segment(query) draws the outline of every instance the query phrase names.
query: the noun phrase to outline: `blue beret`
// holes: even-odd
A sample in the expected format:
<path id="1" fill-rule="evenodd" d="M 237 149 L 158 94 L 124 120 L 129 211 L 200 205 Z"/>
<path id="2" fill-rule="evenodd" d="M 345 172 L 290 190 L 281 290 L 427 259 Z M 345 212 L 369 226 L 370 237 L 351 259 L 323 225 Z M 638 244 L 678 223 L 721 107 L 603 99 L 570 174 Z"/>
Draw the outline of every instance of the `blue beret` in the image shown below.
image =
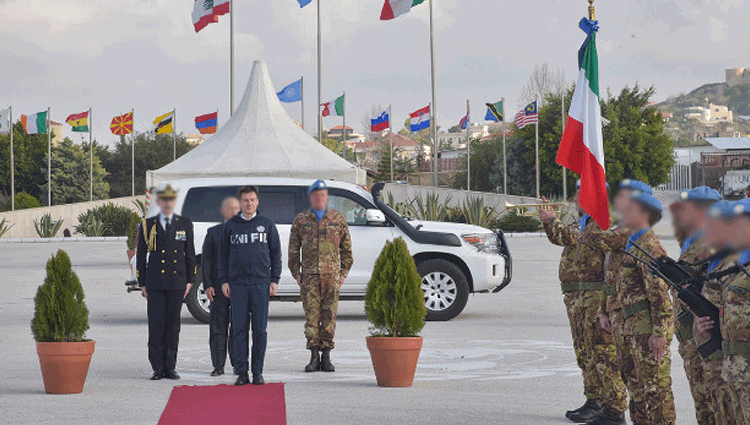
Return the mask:
<path id="1" fill-rule="evenodd" d="M 625 179 L 620 182 L 619 187 L 621 189 L 627 189 L 636 190 L 650 195 L 654 194 L 652 188 L 646 184 L 640 181 L 631 179 Z"/>
<path id="2" fill-rule="evenodd" d="M 635 191 L 631 193 L 630 198 L 631 199 L 650 209 L 661 213 L 663 209 L 661 204 L 659 200 L 652 195 L 648 193 L 640 191 Z"/>
<path id="3" fill-rule="evenodd" d="M 309 187 L 308 191 L 308 195 L 315 191 L 322 190 L 326 190 L 327 188 L 325 181 L 321 179 L 320 179 L 316 181 Z"/>
<path id="4" fill-rule="evenodd" d="M 718 201 L 722 199 L 722 198 L 719 192 L 706 186 L 701 186 L 688 190 L 683 190 L 680 194 L 680 201 Z"/>
<path id="5" fill-rule="evenodd" d="M 715 219 L 726 219 L 733 218 L 734 214 L 734 210 L 738 203 L 725 200 L 720 200 L 715 203 L 709 208 L 708 212 L 708 216 Z"/>
<path id="6" fill-rule="evenodd" d="M 581 185 L 581 179 L 578 179 L 576 183 L 576 188 L 579 189 Z M 609 188 L 609 183 L 606 183 L 606 186 L 608 190 Z"/>

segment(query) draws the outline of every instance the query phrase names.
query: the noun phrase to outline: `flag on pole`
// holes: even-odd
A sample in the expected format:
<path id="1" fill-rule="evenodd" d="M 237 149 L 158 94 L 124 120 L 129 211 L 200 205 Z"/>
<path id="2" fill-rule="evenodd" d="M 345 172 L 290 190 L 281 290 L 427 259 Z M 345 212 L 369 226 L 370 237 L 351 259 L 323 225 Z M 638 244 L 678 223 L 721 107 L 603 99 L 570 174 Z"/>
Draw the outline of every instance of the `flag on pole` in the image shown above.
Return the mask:
<path id="1" fill-rule="evenodd" d="M 376 132 L 384 130 L 390 127 L 389 118 L 390 113 L 390 109 L 383 111 L 380 115 L 375 118 L 371 119 L 371 131 Z"/>
<path id="2" fill-rule="evenodd" d="M 485 121 L 502 122 L 504 121 L 504 113 L 503 104 L 502 100 L 495 103 L 486 103 L 487 111 L 485 117 Z"/>
<path id="3" fill-rule="evenodd" d="M 278 99 L 282 102 L 288 103 L 297 102 L 302 100 L 302 79 L 299 79 L 283 88 L 282 90 L 277 93 Z"/>
<path id="4" fill-rule="evenodd" d="M 29 115 L 21 115 L 21 121 L 24 128 L 27 134 L 33 134 L 46 133 L 48 132 L 47 123 L 48 120 L 47 111 Z"/>
<path id="5" fill-rule="evenodd" d="M 206 114 L 196 117 L 195 118 L 195 125 L 201 134 L 212 134 L 216 133 L 217 127 L 218 116 L 218 112 L 214 112 L 212 113 Z"/>
<path id="6" fill-rule="evenodd" d="M 414 132 L 422 130 L 430 127 L 430 107 L 429 105 L 410 114 L 410 131 Z"/>
<path id="7" fill-rule="evenodd" d="M 414 7 L 424 2 L 424 0 L 386 0 L 382 9 L 380 19 L 383 20 L 391 20 L 410 11 L 412 7 Z"/>
<path id="8" fill-rule="evenodd" d="M 579 51 L 579 76 L 569 110 L 569 114 L 556 159 L 557 163 L 581 175 L 580 202 L 585 211 L 590 215 L 603 230 L 610 227 L 610 219 L 606 183 L 599 90 L 598 60 L 596 48 L 596 33 L 598 29 L 598 22 L 583 18 L 578 25 L 588 35 Z"/>
<path id="9" fill-rule="evenodd" d="M 523 129 L 526 125 L 531 124 L 538 123 L 538 115 L 537 102 L 535 101 L 528 105 L 522 110 L 517 113 L 514 119 L 514 123 L 519 129 Z"/>
<path id="10" fill-rule="evenodd" d="M 465 129 L 469 128 L 470 124 L 470 111 L 467 107 L 467 115 L 460 119 L 459 126 L 461 129 Z"/>
<path id="11" fill-rule="evenodd" d="M 130 112 L 123 115 L 114 117 L 111 122 L 110 126 L 111 132 L 115 135 L 122 135 L 131 134 L 133 131 L 133 114 L 134 113 Z"/>
<path id="12" fill-rule="evenodd" d="M 344 94 L 334 100 L 320 105 L 323 106 L 322 115 L 324 117 L 331 115 L 342 116 L 344 115 Z M 332 103 L 334 107 L 332 112 L 331 108 Z"/>
<path id="13" fill-rule="evenodd" d="M 153 122 L 154 126 L 154 130 L 156 134 L 163 134 L 172 133 L 174 130 L 173 125 L 174 115 L 174 111 L 171 111 L 156 118 L 155 118 Z"/>
<path id="14" fill-rule="evenodd" d="M 6 108 L 8 109 L 0 110 L 0 134 L 9 134 L 11 129 L 12 124 L 10 120 L 10 108 Z"/>
<path id="15" fill-rule="evenodd" d="M 313 1 L 311 0 L 297 0 L 300 6 L 300 8 L 302 8 L 311 3 Z"/>
<path id="16" fill-rule="evenodd" d="M 192 16 L 194 27 L 196 33 L 205 28 L 208 24 L 218 22 L 218 16 L 229 13 L 230 9 L 230 0 L 195 0 Z"/>
<path id="17" fill-rule="evenodd" d="M 69 115 L 66 119 L 66 123 L 72 126 L 71 132 L 89 132 L 88 121 L 89 110 L 81 113 Z"/>

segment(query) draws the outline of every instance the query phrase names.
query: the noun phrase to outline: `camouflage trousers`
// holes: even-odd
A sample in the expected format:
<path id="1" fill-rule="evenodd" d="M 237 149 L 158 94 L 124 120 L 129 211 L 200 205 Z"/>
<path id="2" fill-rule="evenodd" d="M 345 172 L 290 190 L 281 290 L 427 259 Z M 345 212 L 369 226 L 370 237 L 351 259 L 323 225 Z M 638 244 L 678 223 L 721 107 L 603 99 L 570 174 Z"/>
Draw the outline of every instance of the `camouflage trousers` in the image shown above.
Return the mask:
<path id="1" fill-rule="evenodd" d="M 669 347 L 672 338 L 668 338 L 664 357 L 660 360 L 656 361 L 648 344 L 649 335 L 634 335 L 625 337 L 626 344 L 625 349 L 630 351 L 633 362 L 632 368 L 629 372 L 634 379 L 631 385 L 638 390 L 642 391 L 644 402 L 640 408 L 645 407 L 645 412 L 635 412 L 637 417 L 631 419 L 641 425 L 674 425 L 676 420 L 674 398 L 671 387 L 671 355 Z"/>
<path id="2" fill-rule="evenodd" d="M 740 425 L 750 425 L 750 357 L 741 355 L 725 355 L 723 366 L 723 377 L 733 402 L 734 409 L 730 413 L 732 416 L 730 422 Z"/>
<path id="3" fill-rule="evenodd" d="M 630 345 L 630 339 L 623 334 L 623 330 L 624 324 L 622 319 L 621 310 L 608 311 L 608 315 L 612 328 L 612 334 L 616 349 L 619 368 L 623 381 L 627 389 L 630 399 L 628 405 L 629 414 L 632 422 L 639 424 L 644 424 L 648 423 L 646 396 L 644 389 L 638 382 L 635 366 L 636 361 Z"/>
<path id="4" fill-rule="evenodd" d="M 737 403 L 736 395 L 732 388 L 722 377 L 722 368 L 723 362 L 721 357 L 702 362 L 704 374 L 710 396 L 709 405 L 717 424 L 738 425 L 742 423 L 736 419 L 735 407 Z"/>
<path id="5" fill-rule="evenodd" d="M 307 349 L 317 348 L 322 349 L 331 349 L 335 347 L 334 340 L 340 285 L 340 277 L 336 274 L 325 274 L 321 275 L 302 275 L 301 295 L 306 318 L 305 325 L 305 334 L 307 341 Z"/>
<path id="6" fill-rule="evenodd" d="M 697 350 L 694 339 L 690 339 L 679 344 L 678 351 L 682 358 L 684 368 L 689 384 L 694 403 L 698 425 L 714 425 L 717 423 L 716 418 L 712 410 L 712 405 L 710 392 L 704 369 L 702 360 Z"/>
<path id="7" fill-rule="evenodd" d="M 566 293 L 564 298 L 567 309 L 578 364 L 581 369 L 584 380 L 584 393 L 587 398 L 599 400 L 603 405 L 620 412 L 624 412 L 627 407 L 627 394 L 625 385 L 622 380 L 617 359 L 617 352 L 612 335 L 601 328 L 598 313 L 601 291 L 579 291 Z"/>

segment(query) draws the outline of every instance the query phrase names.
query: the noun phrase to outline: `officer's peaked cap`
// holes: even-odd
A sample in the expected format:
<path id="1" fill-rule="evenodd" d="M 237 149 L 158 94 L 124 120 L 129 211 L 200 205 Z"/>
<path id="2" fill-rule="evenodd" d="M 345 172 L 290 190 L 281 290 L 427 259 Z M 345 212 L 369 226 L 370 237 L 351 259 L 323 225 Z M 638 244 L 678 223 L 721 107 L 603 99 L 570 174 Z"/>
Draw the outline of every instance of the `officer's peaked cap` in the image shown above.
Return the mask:
<path id="1" fill-rule="evenodd" d="M 169 199 L 176 198 L 179 192 L 179 188 L 176 186 L 169 183 L 161 183 L 155 190 L 157 198 L 164 199 Z"/>

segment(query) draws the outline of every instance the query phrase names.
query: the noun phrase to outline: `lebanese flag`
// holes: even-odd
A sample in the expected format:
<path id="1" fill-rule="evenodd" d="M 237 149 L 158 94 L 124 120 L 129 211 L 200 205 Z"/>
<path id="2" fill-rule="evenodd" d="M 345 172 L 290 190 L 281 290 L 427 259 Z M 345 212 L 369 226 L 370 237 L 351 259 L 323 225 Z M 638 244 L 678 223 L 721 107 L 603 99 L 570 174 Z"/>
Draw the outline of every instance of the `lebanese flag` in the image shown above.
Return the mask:
<path id="1" fill-rule="evenodd" d="M 218 22 L 218 16 L 229 13 L 230 9 L 230 0 L 195 0 L 192 15 L 193 22 L 196 33 L 205 28 L 208 24 Z"/>
<path id="2" fill-rule="evenodd" d="M 608 229 L 610 225 L 610 218 L 606 184 L 601 114 L 599 96 L 598 61 L 596 47 L 596 32 L 598 28 L 593 22 L 584 18 L 579 25 L 585 31 L 589 34 L 579 53 L 579 65 L 580 71 L 570 108 L 568 117 L 556 159 L 557 163 L 573 171 L 581 176 L 580 195 L 580 202 L 585 211 L 591 216 L 602 229 Z"/>
<path id="3" fill-rule="evenodd" d="M 385 0 L 385 2 L 381 12 L 380 20 L 391 20 L 401 15 L 409 12 L 411 8 L 420 4 L 424 2 L 424 0 Z"/>

